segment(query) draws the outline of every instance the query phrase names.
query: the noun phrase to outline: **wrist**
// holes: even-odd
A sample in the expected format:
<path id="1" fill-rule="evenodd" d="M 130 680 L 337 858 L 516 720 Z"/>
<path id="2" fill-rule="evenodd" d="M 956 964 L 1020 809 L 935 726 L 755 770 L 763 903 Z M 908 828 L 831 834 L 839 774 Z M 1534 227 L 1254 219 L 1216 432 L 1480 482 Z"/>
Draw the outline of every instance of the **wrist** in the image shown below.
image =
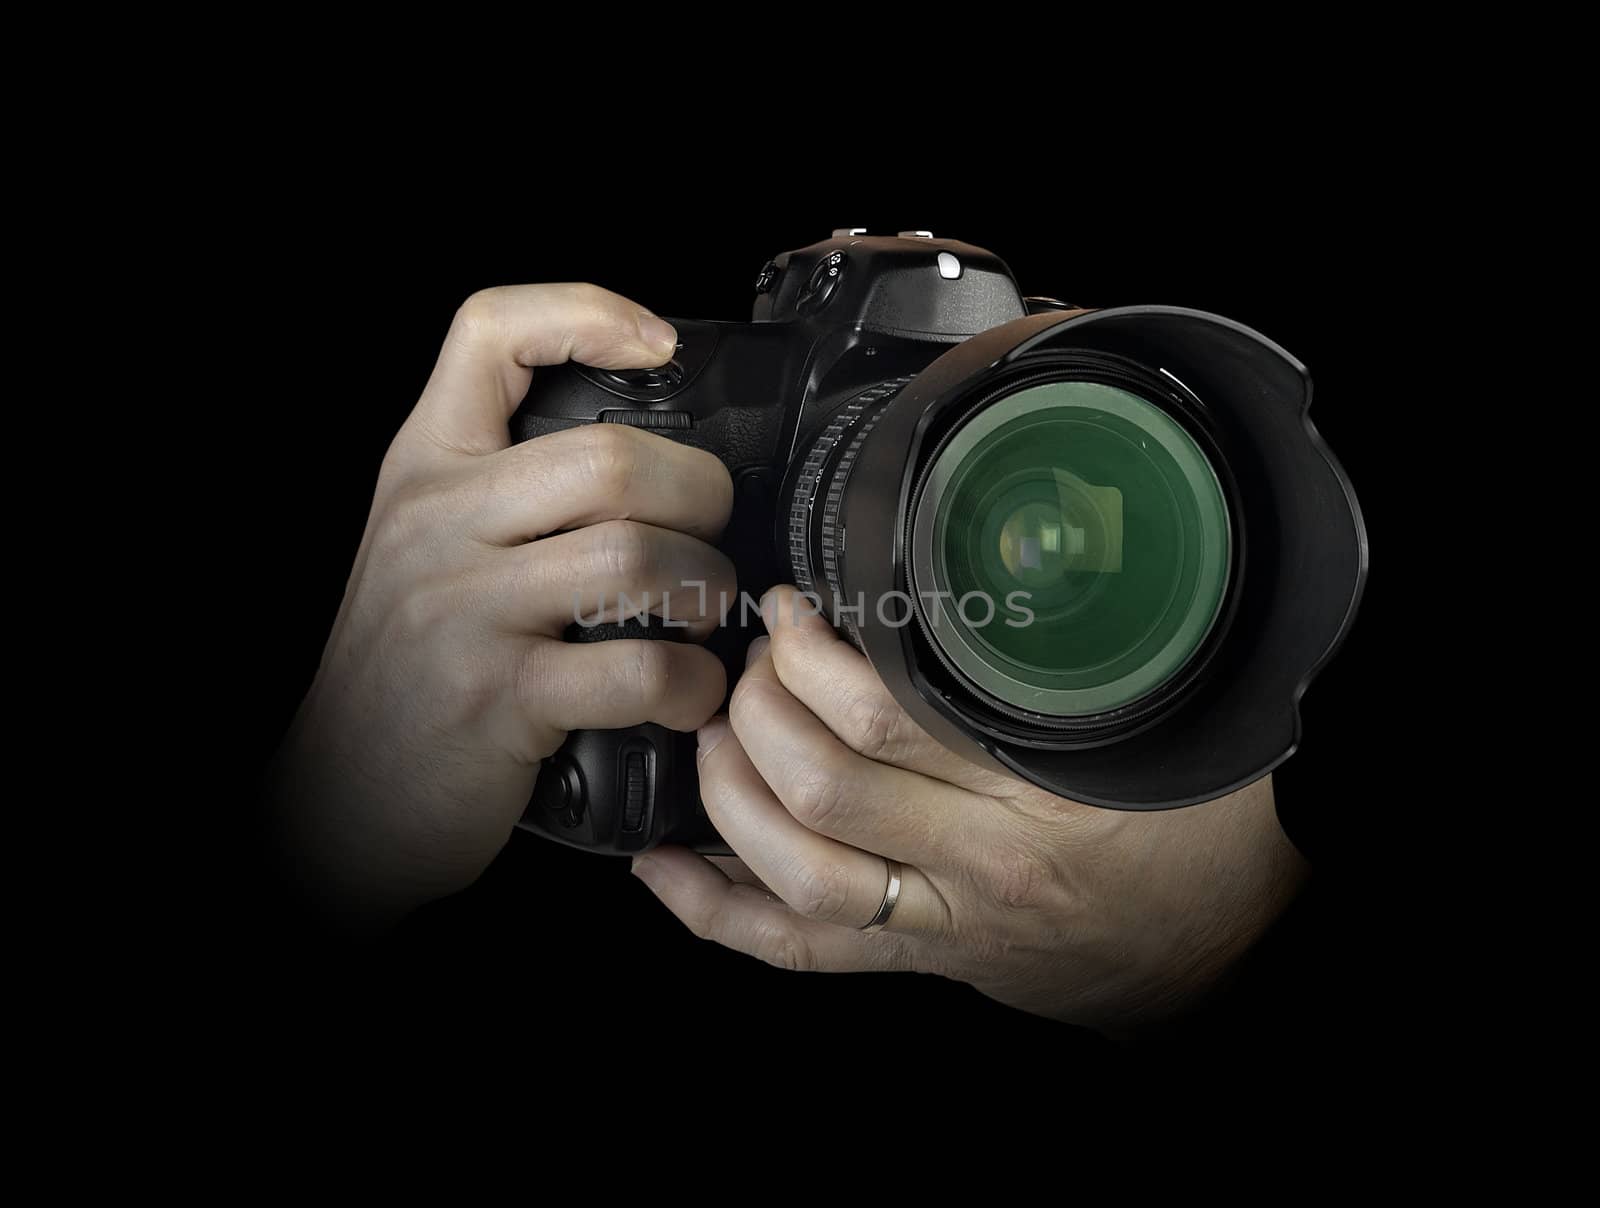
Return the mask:
<path id="1" fill-rule="evenodd" d="M 349 783 L 351 769 L 341 769 L 340 761 L 304 740 L 303 729 L 297 725 L 271 762 L 261 783 L 261 845 L 275 891 L 281 896 L 284 909 L 322 929 L 355 936 L 381 933 L 442 892 L 429 883 L 439 879 L 404 855 L 404 846 L 380 824 L 388 810 Z"/>

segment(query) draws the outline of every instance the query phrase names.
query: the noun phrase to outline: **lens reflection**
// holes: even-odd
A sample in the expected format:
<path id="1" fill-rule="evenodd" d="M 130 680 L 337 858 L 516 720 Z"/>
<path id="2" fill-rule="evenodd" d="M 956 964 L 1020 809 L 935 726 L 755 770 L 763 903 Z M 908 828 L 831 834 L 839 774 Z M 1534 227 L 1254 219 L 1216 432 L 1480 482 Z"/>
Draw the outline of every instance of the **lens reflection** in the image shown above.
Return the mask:
<path id="1" fill-rule="evenodd" d="M 1067 716 L 1114 709 L 1151 691 L 1180 670 L 1204 639 L 1219 610 L 1229 572 L 1230 542 L 1226 506 L 1217 477 L 1196 442 L 1169 414 L 1132 392 L 1097 383 L 1065 382 L 1030 387 L 991 404 L 952 436 L 932 466 L 915 521 L 914 574 L 947 600 L 930 606 L 931 636 L 964 673 L 1007 704 Z M 985 595 L 997 605 L 992 621 L 984 609 L 951 606 L 972 593 Z"/>

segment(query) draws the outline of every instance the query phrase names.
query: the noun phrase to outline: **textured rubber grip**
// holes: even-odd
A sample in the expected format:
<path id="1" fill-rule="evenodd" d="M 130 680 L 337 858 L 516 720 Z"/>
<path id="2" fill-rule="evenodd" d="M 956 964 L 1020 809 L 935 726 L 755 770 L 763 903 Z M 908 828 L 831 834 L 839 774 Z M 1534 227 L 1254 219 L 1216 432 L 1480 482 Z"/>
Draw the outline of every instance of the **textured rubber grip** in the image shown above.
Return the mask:
<path id="1" fill-rule="evenodd" d="M 611 640 L 630 639 L 683 641 L 687 630 L 679 625 L 669 626 L 660 618 L 650 614 L 642 624 L 636 617 L 627 617 L 618 622 L 608 622 L 587 626 L 576 624 L 569 626 L 564 636 L 567 641 L 582 643 Z"/>

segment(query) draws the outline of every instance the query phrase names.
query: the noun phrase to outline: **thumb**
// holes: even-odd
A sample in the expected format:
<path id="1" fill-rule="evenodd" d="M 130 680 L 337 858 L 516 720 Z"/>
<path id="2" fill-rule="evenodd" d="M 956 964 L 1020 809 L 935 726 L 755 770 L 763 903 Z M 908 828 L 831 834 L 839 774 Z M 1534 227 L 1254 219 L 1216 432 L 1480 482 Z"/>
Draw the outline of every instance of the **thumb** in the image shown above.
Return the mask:
<path id="1" fill-rule="evenodd" d="M 493 288 L 474 294 L 458 310 L 429 381 L 405 428 L 450 451 L 484 454 L 505 448 L 509 442 L 507 421 L 528 390 L 532 367 L 574 360 L 601 368 L 635 368 L 661 365 L 672 355 L 677 337 L 673 328 L 637 303 L 590 284 L 541 284 Z"/>

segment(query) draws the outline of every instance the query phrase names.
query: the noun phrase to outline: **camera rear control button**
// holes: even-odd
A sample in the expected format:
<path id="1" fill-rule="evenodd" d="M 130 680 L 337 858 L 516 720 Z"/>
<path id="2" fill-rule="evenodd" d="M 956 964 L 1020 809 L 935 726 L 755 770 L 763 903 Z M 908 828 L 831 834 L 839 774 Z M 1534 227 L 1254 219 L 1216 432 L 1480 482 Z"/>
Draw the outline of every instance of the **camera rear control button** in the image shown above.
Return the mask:
<path id="1" fill-rule="evenodd" d="M 647 407 L 643 408 L 606 408 L 599 413 L 599 423 L 616 423 L 652 430 L 688 430 L 694 426 L 694 418 L 691 412 L 679 410 L 664 410 Z"/>
<path id="2" fill-rule="evenodd" d="M 674 359 L 660 366 L 646 368 L 592 371 L 592 376 L 602 384 L 614 390 L 642 398 L 663 397 L 678 389 L 684 383 L 685 373 L 682 363 Z"/>
<path id="3" fill-rule="evenodd" d="M 583 820 L 586 805 L 584 785 L 577 766 L 569 755 L 559 753 L 547 760 L 536 785 L 534 800 L 543 806 L 555 822 L 563 828 L 571 829 L 577 827 Z"/>
<path id="4" fill-rule="evenodd" d="M 621 830 L 625 833 L 638 833 L 643 829 L 647 804 L 649 800 L 649 774 L 645 753 L 633 750 L 625 755 L 624 798 L 622 804 Z"/>

